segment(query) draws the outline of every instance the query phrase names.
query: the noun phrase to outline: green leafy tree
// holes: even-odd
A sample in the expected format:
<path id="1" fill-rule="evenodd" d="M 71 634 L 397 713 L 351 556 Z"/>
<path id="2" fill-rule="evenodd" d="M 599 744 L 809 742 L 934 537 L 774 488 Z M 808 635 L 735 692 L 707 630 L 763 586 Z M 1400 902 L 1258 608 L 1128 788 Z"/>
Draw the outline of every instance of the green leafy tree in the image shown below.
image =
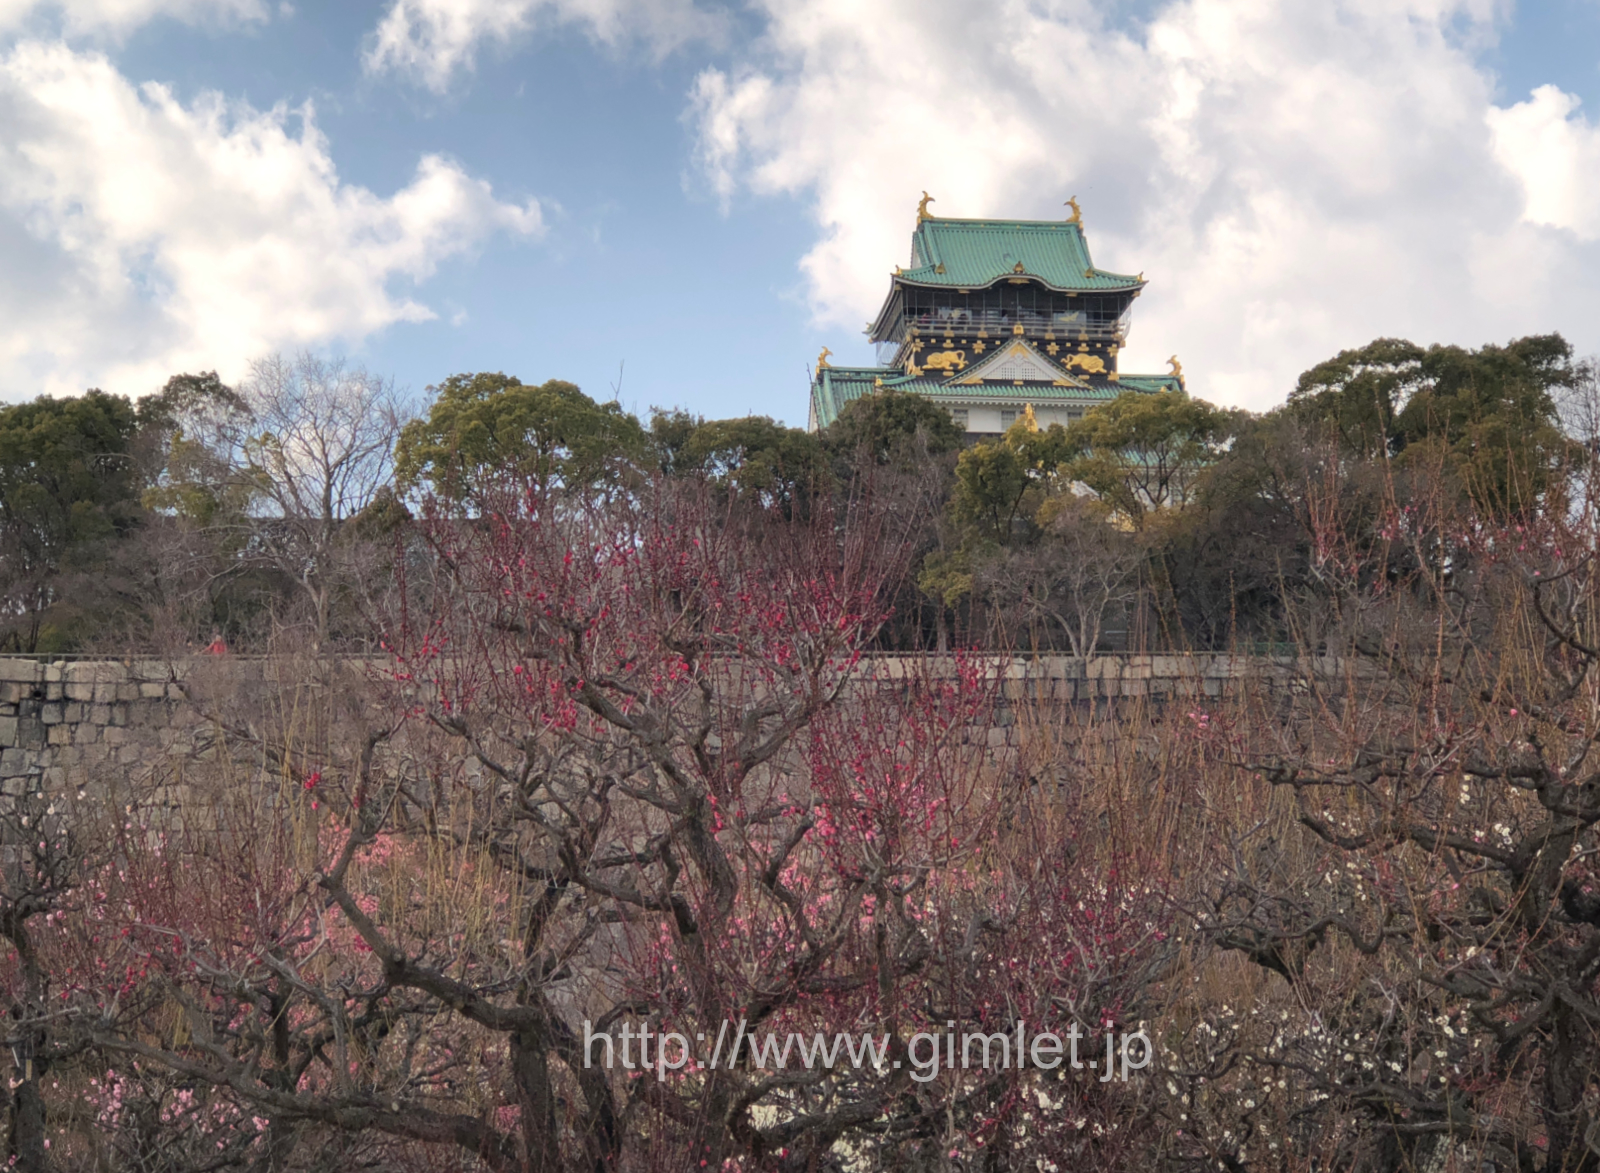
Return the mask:
<path id="1" fill-rule="evenodd" d="M 955 522 L 971 531 L 969 538 L 981 544 L 1002 545 L 1029 538 L 1035 531 L 1034 514 L 1048 494 L 1061 488 L 1059 473 L 1077 455 L 1069 431 L 1056 424 L 1040 430 L 1028 412 L 997 440 L 978 444 L 962 452 L 956 464 L 956 481 L 950 508 Z"/>
<path id="2" fill-rule="evenodd" d="M 768 417 L 757 416 L 709 421 L 680 412 L 658 412 L 653 417 L 651 435 L 661 467 L 672 475 L 703 475 L 723 489 L 754 497 L 790 512 L 807 510 L 814 495 L 830 487 L 831 476 L 820 438 L 801 429 L 787 427 Z"/>
<path id="3" fill-rule="evenodd" d="M 82 396 L 66 398 L 41 397 L 32 402 L 0 407 L 0 638 L 0 645 L 23 651 L 59 650 L 66 633 L 48 630 L 46 615 L 63 600 L 63 575 L 87 570 L 112 539 L 133 529 L 141 520 L 138 471 L 131 454 L 139 419 L 129 399 L 92 390 Z"/>
<path id="4" fill-rule="evenodd" d="M 432 389 L 436 396 L 426 417 L 412 421 L 402 430 L 395 452 L 396 477 L 405 490 L 425 484 L 445 497 L 471 501 L 481 496 L 486 478 L 502 470 L 569 485 L 594 485 L 613 475 L 617 461 L 638 461 L 646 455 L 645 433 L 636 419 L 614 402 L 597 403 L 572 383 L 554 379 L 534 386 L 501 373 L 454 374 Z"/>
<path id="5" fill-rule="evenodd" d="M 245 517 L 256 491 L 249 478 L 242 478 L 228 457 L 227 446 L 216 442 L 219 433 L 238 430 L 250 417 L 243 398 L 214 372 L 172 375 L 161 391 L 142 400 L 138 406 L 139 438 L 137 448 L 146 483 L 141 502 L 148 508 L 189 527 L 210 528 Z"/>
<path id="6" fill-rule="evenodd" d="M 1303 373 L 1288 397 L 1291 414 L 1297 419 L 1333 428 L 1346 450 L 1363 456 L 1381 456 L 1390 452 L 1396 438 L 1396 418 L 1401 407 L 1424 382 L 1423 360 L 1428 352 L 1407 340 L 1380 338 L 1359 349 L 1348 349 Z"/>
<path id="7" fill-rule="evenodd" d="M 1436 345 L 1425 349 L 1403 340 L 1379 339 L 1362 348 L 1346 351 L 1304 373 L 1290 399 L 1290 410 L 1303 420 L 1334 428 L 1347 450 L 1365 457 L 1390 456 L 1404 464 L 1437 463 L 1452 473 L 1476 506 L 1494 513 L 1524 512 L 1557 483 L 1572 451 L 1558 418 L 1557 395 L 1576 386 L 1583 375 L 1568 343 L 1558 335 L 1536 335 L 1477 349 Z"/>
<path id="8" fill-rule="evenodd" d="M 1136 529 L 1144 529 L 1154 515 L 1185 508 L 1195 499 L 1204 471 L 1226 451 L 1243 418 L 1243 413 L 1222 409 L 1177 390 L 1157 393 L 1125 392 L 1069 426 L 1062 440 L 1066 448 L 1076 453 L 1066 468 L 1072 478 L 1086 485 Z"/>
<path id="9" fill-rule="evenodd" d="M 879 464 L 903 463 L 959 451 L 964 434 L 946 409 L 923 396 L 889 390 L 868 394 L 846 404 L 837 419 L 821 434 L 824 445 L 845 462 L 854 461 L 866 457 Z"/>

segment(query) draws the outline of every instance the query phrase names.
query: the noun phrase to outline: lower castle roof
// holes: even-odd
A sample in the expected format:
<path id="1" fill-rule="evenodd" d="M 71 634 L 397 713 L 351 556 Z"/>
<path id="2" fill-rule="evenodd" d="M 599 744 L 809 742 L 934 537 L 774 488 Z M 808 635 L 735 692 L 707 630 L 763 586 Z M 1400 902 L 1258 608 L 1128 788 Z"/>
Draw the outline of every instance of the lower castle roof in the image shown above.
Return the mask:
<path id="1" fill-rule="evenodd" d="M 818 369 L 812 384 L 812 423 L 817 428 L 826 427 L 836 419 L 846 403 L 881 389 L 917 394 L 948 403 L 1072 403 L 1091 405 L 1106 402 L 1129 390 L 1150 393 L 1183 389 L 1179 378 L 1171 374 L 1151 375 L 1122 374 L 1115 381 L 1104 375 L 1073 378 L 1074 385 L 1066 386 L 1043 382 L 962 384 L 949 379 L 907 376 L 899 367 L 845 367 L 825 366 Z"/>

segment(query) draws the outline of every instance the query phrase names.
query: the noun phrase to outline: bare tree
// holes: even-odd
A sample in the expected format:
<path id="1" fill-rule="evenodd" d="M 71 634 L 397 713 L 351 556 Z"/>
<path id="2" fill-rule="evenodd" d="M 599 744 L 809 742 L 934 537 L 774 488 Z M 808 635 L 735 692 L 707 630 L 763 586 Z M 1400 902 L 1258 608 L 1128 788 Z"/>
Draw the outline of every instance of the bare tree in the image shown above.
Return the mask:
<path id="1" fill-rule="evenodd" d="M 395 441 L 410 415 L 392 381 L 345 362 L 303 353 L 290 360 L 278 354 L 252 363 L 250 376 L 239 389 L 245 412 L 219 418 L 218 438 L 238 476 L 245 478 L 254 494 L 253 553 L 292 579 L 310 607 L 316 644 L 320 647 L 328 638 L 332 602 L 341 580 L 341 550 L 350 520 L 374 505 L 390 486 Z"/>
<path id="2" fill-rule="evenodd" d="M 1109 507 L 1091 498 L 1064 495 L 1049 502 L 1041 514 L 1045 532 L 1036 544 L 1010 552 L 981 571 L 981 584 L 996 602 L 1017 607 L 1029 622 L 1042 618 L 1062 631 L 1074 656 L 1093 656 L 1108 614 L 1137 597 L 1138 570 L 1148 550 L 1136 535 L 1114 524 Z"/>

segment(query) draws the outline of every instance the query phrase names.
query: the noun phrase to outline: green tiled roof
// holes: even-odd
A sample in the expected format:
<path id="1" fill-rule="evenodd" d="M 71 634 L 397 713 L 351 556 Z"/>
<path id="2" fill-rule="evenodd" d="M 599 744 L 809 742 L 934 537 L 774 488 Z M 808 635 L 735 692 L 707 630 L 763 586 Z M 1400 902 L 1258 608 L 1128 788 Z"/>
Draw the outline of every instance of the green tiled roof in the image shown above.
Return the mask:
<path id="1" fill-rule="evenodd" d="M 1117 382 L 1097 380 L 1089 387 L 1062 387 L 1040 383 L 1028 383 L 1022 386 L 1002 384 L 958 385 L 943 379 L 905 376 L 898 368 L 853 368 L 821 367 L 812 385 L 812 399 L 817 428 L 826 427 L 836 419 L 846 403 L 878 390 L 893 390 L 926 396 L 931 399 L 975 402 L 1024 398 L 1031 402 L 1060 401 L 1089 403 L 1110 401 L 1128 389 L 1150 393 L 1178 387 L 1174 377 L 1155 375 L 1123 375 Z"/>
<path id="2" fill-rule="evenodd" d="M 919 222 L 913 237 L 913 265 L 898 274 L 900 283 L 939 287 L 983 287 L 1003 278 L 1027 274 L 1061 291 L 1113 291 L 1139 288 L 1143 283 L 1139 277 L 1095 270 L 1080 226 L 1069 222 L 980 220 L 929 218 Z"/>

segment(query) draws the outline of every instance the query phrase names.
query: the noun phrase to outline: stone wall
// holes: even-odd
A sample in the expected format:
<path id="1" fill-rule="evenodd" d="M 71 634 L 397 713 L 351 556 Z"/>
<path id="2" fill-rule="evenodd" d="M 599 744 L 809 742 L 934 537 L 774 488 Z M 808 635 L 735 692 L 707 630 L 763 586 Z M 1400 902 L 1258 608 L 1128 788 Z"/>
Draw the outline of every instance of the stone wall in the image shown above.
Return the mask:
<path id="1" fill-rule="evenodd" d="M 278 664 L 254 658 L 203 659 L 174 663 L 151 661 L 42 663 L 31 659 L 0 657 L 0 795 L 15 795 L 45 787 L 55 792 L 111 769 L 143 770 L 204 748 L 210 727 L 190 699 L 196 677 L 203 678 L 207 696 L 277 688 Z M 1275 660 L 1219 655 L 1112 655 L 1088 660 L 1059 656 L 1015 660 L 1005 664 L 1000 705 L 987 740 L 996 746 L 1018 743 L 1017 708 L 1026 705 L 1086 707 L 1108 702 L 1115 706 L 1149 700 L 1157 703 L 1186 698 L 1217 698 L 1232 693 L 1247 679 L 1275 689 L 1296 687 L 1307 672 L 1338 673 L 1342 666 L 1332 661 Z M 883 656 L 864 660 L 860 673 L 886 683 L 919 671 L 953 669 L 953 662 L 916 657 Z"/>

